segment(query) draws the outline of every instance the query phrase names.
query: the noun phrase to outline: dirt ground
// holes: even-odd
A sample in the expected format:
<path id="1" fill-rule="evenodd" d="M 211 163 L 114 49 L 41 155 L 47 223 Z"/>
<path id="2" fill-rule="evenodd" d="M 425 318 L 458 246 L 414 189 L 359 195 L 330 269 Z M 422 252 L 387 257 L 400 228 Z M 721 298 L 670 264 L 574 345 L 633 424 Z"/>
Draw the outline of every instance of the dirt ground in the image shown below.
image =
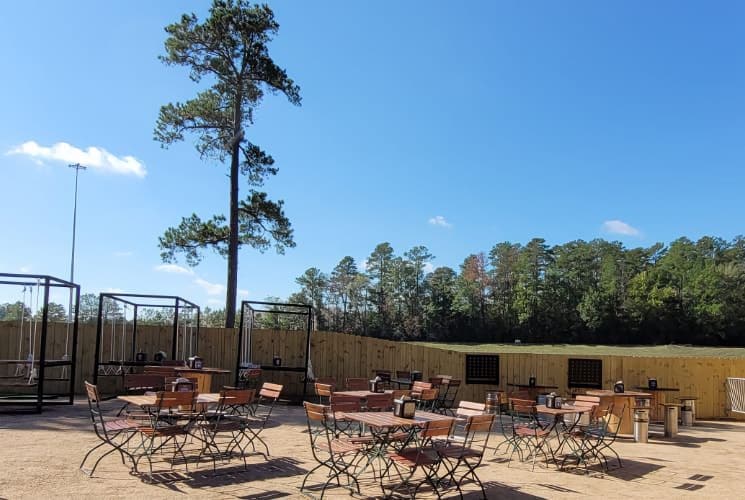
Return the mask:
<path id="1" fill-rule="evenodd" d="M 91 479 L 77 469 L 85 452 L 97 443 L 87 412 L 87 403 L 80 401 L 72 407 L 59 407 L 47 410 L 41 415 L 0 415 L 0 497 L 11 499 L 42 498 L 181 498 L 187 495 L 198 495 L 203 498 L 275 499 L 310 497 L 300 493 L 299 486 L 306 472 L 315 465 L 310 450 L 302 408 L 284 406 L 276 408 L 272 426 L 263 434 L 271 450 L 269 461 L 258 455 L 249 457 L 247 471 L 239 459 L 219 465 L 215 474 L 210 462 L 190 463 L 187 471 L 181 463 L 172 468 L 166 460 L 156 463 L 155 484 L 150 484 L 131 474 L 116 455 L 110 455 L 103 460 Z M 742 473 L 745 469 L 745 422 L 698 422 L 694 428 L 683 428 L 675 439 L 662 439 L 660 426 L 652 426 L 649 444 L 637 444 L 627 440 L 618 441 L 616 448 L 623 460 L 623 468 L 613 464 L 609 473 L 604 474 L 596 470 L 589 473 L 560 472 L 552 465 L 539 464 L 533 472 L 529 464 L 513 461 L 509 463 L 506 455 L 489 451 L 479 474 L 486 487 L 488 498 L 571 498 L 580 497 L 631 498 L 666 498 L 692 496 L 703 498 L 745 498 Z M 362 495 L 354 495 L 368 499 L 381 493 L 372 478 L 361 481 Z M 327 492 L 326 498 L 350 498 L 347 490 L 336 488 Z M 465 488 L 468 498 L 480 498 L 480 491 L 472 483 Z M 317 484 L 326 480 L 322 473 L 316 473 L 309 484 Z M 425 492 L 421 498 L 435 498 L 431 492 Z M 108 402 L 110 408 L 118 407 L 115 402 Z"/>

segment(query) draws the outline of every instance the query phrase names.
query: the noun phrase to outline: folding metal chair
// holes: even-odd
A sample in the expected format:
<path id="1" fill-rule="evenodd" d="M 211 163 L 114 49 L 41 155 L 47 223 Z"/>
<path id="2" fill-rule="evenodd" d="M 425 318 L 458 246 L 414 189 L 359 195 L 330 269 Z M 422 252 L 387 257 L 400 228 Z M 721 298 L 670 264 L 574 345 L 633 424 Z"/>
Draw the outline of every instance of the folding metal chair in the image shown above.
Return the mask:
<path id="1" fill-rule="evenodd" d="M 346 390 L 351 391 L 365 391 L 369 389 L 369 381 L 364 378 L 347 378 L 345 382 L 345 386 Z"/>
<path id="2" fill-rule="evenodd" d="M 466 479 L 470 477 L 477 483 L 481 490 L 484 498 L 486 498 L 486 493 L 483 484 L 476 474 L 476 470 L 481 464 L 491 431 L 495 416 L 494 414 L 486 414 L 482 415 L 472 415 L 468 417 L 462 435 L 455 434 L 454 439 L 446 446 L 437 450 L 442 458 L 448 477 L 453 481 L 462 499 L 463 494 L 461 486 Z"/>
<path id="3" fill-rule="evenodd" d="M 451 379 L 448 383 L 440 386 L 438 399 L 434 409 L 440 413 L 445 414 L 449 413 L 454 414 L 453 409 L 461 383 L 461 381 L 457 379 Z"/>
<path id="4" fill-rule="evenodd" d="M 240 450 L 240 455 L 244 462 L 244 468 L 247 468 L 245 447 L 242 443 L 244 439 L 250 440 L 252 436 L 245 416 L 252 416 L 249 409 L 255 393 L 254 389 L 236 389 L 232 388 L 221 391 L 220 398 L 216 409 L 205 412 L 202 418 L 197 426 L 201 434 L 204 445 L 200 451 L 199 458 L 207 452 L 212 456 L 213 464 L 215 470 L 217 458 L 229 459 L 236 448 Z M 226 435 L 230 437 L 227 442 L 220 442 L 220 435 Z"/>
<path id="5" fill-rule="evenodd" d="M 334 391 L 334 386 L 328 384 L 324 384 L 316 382 L 314 385 L 315 392 L 318 397 L 319 404 L 328 405 L 330 397 Z"/>
<path id="6" fill-rule="evenodd" d="M 167 444 L 172 442 L 174 447 L 173 460 L 179 453 L 184 461 L 185 466 L 188 471 L 188 464 L 183 450 L 191 425 L 195 423 L 197 414 L 195 407 L 196 393 L 183 391 L 162 391 L 157 393 L 156 402 L 150 414 L 150 420 L 144 425 L 140 425 L 137 429 L 142 442 L 133 453 L 140 452 L 135 461 L 135 469 L 143 456 L 147 458 L 149 467 L 149 478 L 152 482 L 152 456 L 159 451 Z M 179 442 L 180 436 L 184 439 Z"/>
<path id="7" fill-rule="evenodd" d="M 418 491 L 424 484 L 428 484 L 432 487 L 438 498 L 442 497 L 439 490 L 443 484 L 438 474 L 438 469 L 442 461 L 442 457 L 438 452 L 439 445 L 435 442 L 444 439 L 451 435 L 455 419 L 449 419 L 427 421 L 418 432 L 418 445 L 414 447 L 408 447 L 388 455 L 389 462 L 381 477 L 389 476 L 392 468 L 402 481 L 390 487 L 390 493 L 386 492 L 385 486 L 381 481 L 381 486 L 384 496 L 393 496 L 396 491 L 405 486 L 408 494 L 411 498 L 415 498 Z M 414 485 L 412 480 L 419 469 L 425 476 Z"/>
<path id="8" fill-rule="evenodd" d="M 281 393 L 283 386 L 278 384 L 268 383 L 264 383 L 252 405 L 252 411 L 251 415 L 242 416 L 246 422 L 247 436 L 254 452 L 256 452 L 256 440 L 266 449 L 266 453 L 258 452 L 266 458 L 270 455 L 268 446 L 260 435 L 266 426 L 271 416 L 274 407 Z"/>
<path id="9" fill-rule="evenodd" d="M 328 476 L 322 488 L 320 498 L 322 498 L 332 481 L 336 481 L 341 486 L 340 476 L 344 476 L 348 479 L 346 487 L 352 492 L 360 493 L 358 479 L 348 471 L 354 464 L 362 449 L 360 445 L 345 441 L 336 438 L 334 432 L 334 424 L 329 416 L 329 408 L 325 406 L 304 402 L 307 419 L 308 432 L 310 439 L 311 449 L 314 459 L 319 463 L 306 474 L 300 488 L 301 492 L 305 489 L 307 481 L 314 472 L 322 468 L 328 468 Z"/>
<path id="10" fill-rule="evenodd" d="M 538 418 L 535 401 L 530 400 L 523 400 L 511 399 L 512 411 L 513 433 L 515 440 L 515 444 L 508 463 L 508 467 L 514 454 L 517 453 L 521 461 L 529 457 L 532 461 L 532 469 L 534 470 L 536 457 L 539 453 L 543 454 L 546 461 L 548 461 L 548 455 L 544 448 L 546 441 L 550 435 L 550 429 L 544 428 Z M 524 458 L 523 451 L 528 452 L 528 456 Z"/>
<path id="11" fill-rule="evenodd" d="M 126 418 L 106 418 L 99 405 L 100 399 L 97 386 L 86 381 L 85 384 L 89 407 L 90 416 L 96 436 L 101 442 L 89 450 L 84 457 L 79 467 L 87 476 L 92 476 L 97 466 L 103 458 L 114 452 L 118 452 L 124 465 L 126 455 L 135 465 L 135 460 L 125 447 L 136 434 L 139 423 Z M 83 469 L 85 462 L 94 451 L 105 446 L 109 446 L 112 448 L 98 458 L 90 470 Z"/>
<path id="12" fill-rule="evenodd" d="M 365 411 L 382 411 L 386 412 L 391 410 L 393 406 L 393 398 L 392 394 L 388 393 L 382 394 L 376 394 L 367 396 L 365 406 Z"/>

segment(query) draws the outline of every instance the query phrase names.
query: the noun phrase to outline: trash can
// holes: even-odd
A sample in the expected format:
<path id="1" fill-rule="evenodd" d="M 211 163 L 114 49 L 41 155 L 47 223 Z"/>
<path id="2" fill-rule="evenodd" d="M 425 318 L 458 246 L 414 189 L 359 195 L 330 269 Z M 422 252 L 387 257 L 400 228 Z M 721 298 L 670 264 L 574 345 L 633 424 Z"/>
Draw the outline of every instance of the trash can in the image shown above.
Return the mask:
<path id="1" fill-rule="evenodd" d="M 634 422 L 633 429 L 634 441 L 638 443 L 648 443 L 649 419 L 649 408 L 636 408 L 634 412 Z"/>
<path id="2" fill-rule="evenodd" d="M 664 437 L 675 437 L 678 432 L 678 405 L 665 405 L 664 426 Z"/>
<path id="3" fill-rule="evenodd" d="M 696 404 L 696 400 L 692 398 L 680 398 L 680 404 L 682 405 L 680 409 L 680 425 L 683 425 L 689 427 L 696 423 L 696 410 L 694 405 Z"/>
<path id="4" fill-rule="evenodd" d="M 682 403 L 681 412 L 681 426 L 693 426 L 694 422 L 694 415 L 693 404 L 694 404 L 693 400 L 685 399 L 681 399 L 681 405 Z"/>

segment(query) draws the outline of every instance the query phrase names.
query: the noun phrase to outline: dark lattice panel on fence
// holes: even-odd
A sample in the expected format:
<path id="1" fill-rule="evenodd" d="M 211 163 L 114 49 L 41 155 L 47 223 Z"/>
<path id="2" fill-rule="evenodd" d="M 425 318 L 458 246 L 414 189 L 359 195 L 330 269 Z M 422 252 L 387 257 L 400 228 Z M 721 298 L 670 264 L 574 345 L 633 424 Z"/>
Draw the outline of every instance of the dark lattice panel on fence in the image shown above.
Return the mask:
<path id="1" fill-rule="evenodd" d="M 602 360 L 592 359 L 568 359 L 568 386 L 571 387 L 583 388 L 602 389 Z"/>

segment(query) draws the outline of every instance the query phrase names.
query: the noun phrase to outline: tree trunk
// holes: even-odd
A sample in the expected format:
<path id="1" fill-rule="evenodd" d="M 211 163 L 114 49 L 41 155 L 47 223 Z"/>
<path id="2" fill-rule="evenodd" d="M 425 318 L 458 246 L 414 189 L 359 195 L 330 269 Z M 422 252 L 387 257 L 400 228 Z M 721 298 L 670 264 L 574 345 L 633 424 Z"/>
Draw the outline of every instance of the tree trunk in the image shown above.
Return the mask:
<path id="1" fill-rule="evenodd" d="M 225 320 L 225 328 L 234 328 L 235 324 L 236 310 L 239 237 L 238 230 L 239 176 L 240 143 L 239 136 L 241 129 L 241 119 L 242 113 L 240 92 L 234 106 L 234 143 L 232 147 L 230 173 L 230 194 L 228 260 L 228 269 L 226 293 Z"/>

